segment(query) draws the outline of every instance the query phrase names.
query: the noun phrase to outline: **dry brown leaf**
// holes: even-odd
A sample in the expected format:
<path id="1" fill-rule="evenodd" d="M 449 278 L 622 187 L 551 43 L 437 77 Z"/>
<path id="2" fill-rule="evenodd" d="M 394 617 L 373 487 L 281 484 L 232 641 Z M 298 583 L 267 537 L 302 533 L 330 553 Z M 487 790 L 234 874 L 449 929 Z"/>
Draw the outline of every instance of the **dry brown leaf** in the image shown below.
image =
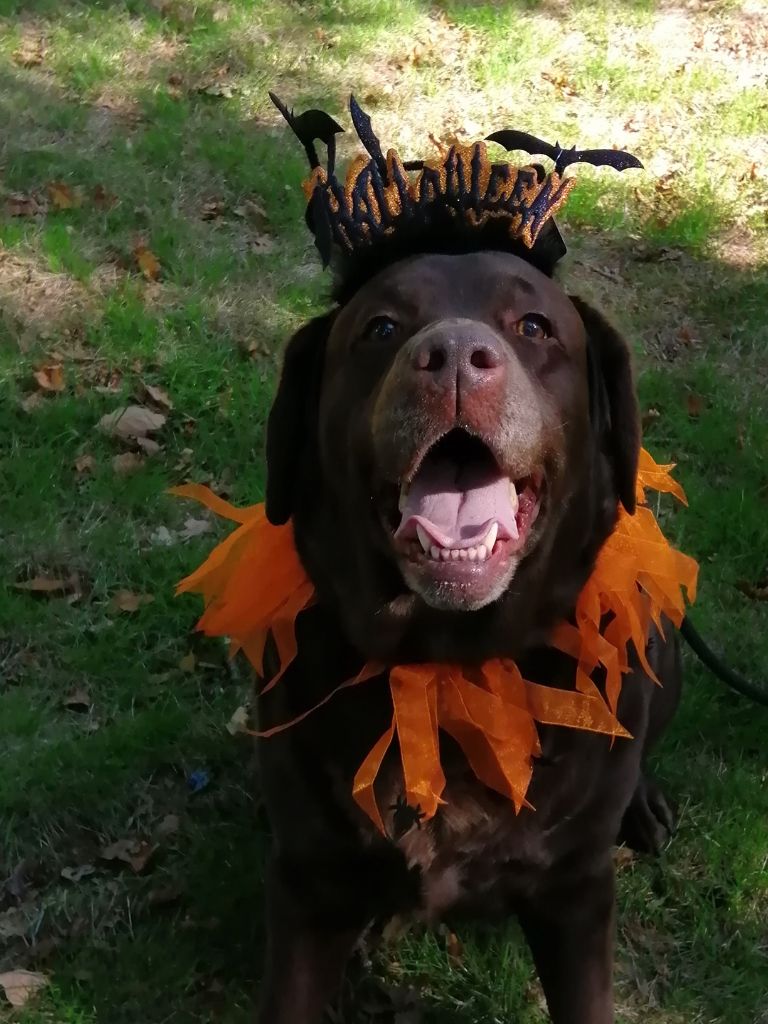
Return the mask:
<path id="1" fill-rule="evenodd" d="M 617 872 L 634 864 L 637 858 L 633 850 L 625 846 L 620 846 L 614 850 L 614 862 Z"/>
<path id="2" fill-rule="evenodd" d="M 190 673 L 194 671 L 196 664 L 196 656 L 191 652 L 181 658 L 178 664 L 179 669 L 184 672 Z"/>
<path id="3" fill-rule="evenodd" d="M 12 58 L 17 65 L 23 67 L 28 68 L 39 66 L 43 61 L 46 53 L 44 42 L 41 36 L 25 38 L 18 49 L 13 52 Z"/>
<path id="4" fill-rule="evenodd" d="M 74 467 L 78 475 L 84 475 L 88 473 L 92 473 L 95 467 L 96 463 L 94 456 L 90 454 L 83 454 L 76 459 L 74 463 Z"/>
<path id="5" fill-rule="evenodd" d="M 95 205 L 102 210 L 109 210 L 115 207 L 118 202 L 117 196 L 105 189 L 103 185 L 97 184 L 92 191 L 92 198 Z"/>
<path id="6" fill-rule="evenodd" d="M 43 575 L 39 575 L 25 581 L 14 583 L 14 589 L 51 596 L 58 596 L 78 592 L 80 582 L 77 574 L 73 573 L 66 578 Z"/>
<path id="7" fill-rule="evenodd" d="M 133 256 L 138 267 L 146 279 L 154 281 L 158 280 L 162 269 L 159 261 L 153 252 L 145 244 L 139 244 L 134 247 Z"/>
<path id="8" fill-rule="evenodd" d="M 168 413 L 174 408 L 173 403 L 167 393 L 161 388 L 151 384 L 141 381 L 139 388 L 141 401 L 148 402 L 156 407 L 161 413 Z"/>
<path id="9" fill-rule="evenodd" d="M 161 446 L 154 440 L 148 437 L 140 437 L 135 439 L 138 446 L 146 455 L 151 457 L 161 451 Z"/>
<path id="10" fill-rule="evenodd" d="M 736 583 L 736 588 L 745 596 L 751 600 L 756 601 L 768 601 L 768 581 L 762 581 L 757 584 L 753 584 L 745 580 L 741 580 Z"/>
<path id="11" fill-rule="evenodd" d="M 155 835 L 159 838 L 166 838 L 176 833 L 179 829 L 180 821 L 178 815 L 172 814 L 168 814 L 160 821 L 155 830 Z"/>
<path id="12" fill-rule="evenodd" d="M 132 439 L 144 437 L 149 433 L 159 430 L 166 423 L 166 417 L 143 406 L 133 405 L 122 407 L 102 417 L 98 425 L 101 430 L 111 435 L 124 439 Z"/>
<path id="13" fill-rule="evenodd" d="M 704 410 L 704 400 L 702 396 L 694 393 L 688 393 L 686 401 L 686 406 L 689 417 L 694 418 L 698 418 Z"/>
<path id="14" fill-rule="evenodd" d="M 654 422 L 660 418 L 661 414 L 658 408 L 654 407 L 650 407 L 642 414 L 641 425 L 644 433 Z"/>
<path id="15" fill-rule="evenodd" d="M 231 211 L 235 216 L 249 220 L 257 229 L 262 230 L 266 229 L 268 222 L 268 216 L 261 202 L 255 198 L 251 197 L 245 199 L 236 207 Z"/>
<path id="16" fill-rule="evenodd" d="M 118 840 L 101 850 L 99 855 L 102 859 L 110 861 L 116 860 L 130 865 L 133 871 L 138 874 L 144 870 L 158 848 L 144 840 L 127 839 Z"/>
<path id="17" fill-rule="evenodd" d="M 47 184 L 47 192 L 52 207 L 56 210 L 63 210 L 76 208 L 81 205 L 81 199 L 73 190 L 69 185 L 63 182 L 54 181 Z"/>
<path id="18" fill-rule="evenodd" d="M 41 973 L 20 969 L 0 974 L 0 988 L 2 988 L 9 1003 L 16 1008 L 23 1007 L 37 992 L 48 984 L 48 978 Z"/>
<path id="19" fill-rule="evenodd" d="M 190 516 L 185 519 L 183 528 L 180 533 L 181 540 L 188 540 L 193 538 L 210 532 L 214 527 L 209 519 L 195 518 Z"/>
<path id="20" fill-rule="evenodd" d="M 184 889 L 181 885 L 174 883 L 169 884 L 150 891 L 148 895 L 148 903 L 152 906 L 160 907 L 169 905 L 178 901 L 184 893 Z"/>
<path id="21" fill-rule="evenodd" d="M 226 211 L 226 203 L 222 200 L 214 198 L 204 201 L 201 207 L 200 212 L 201 219 L 205 221 L 211 221 L 220 218 Z"/>
<path id="22" fill-rule="evenodd" d="M 135 452 L 126 452 L 121 454 L 114 456 L 112 460 L 112 466 L 115 473 L 120 476 L 125 476 L 133 474 L 142 468 L 144 464 L 144 460 L 141 455 Z"/>
<path id="23" fill-rule="evenodd" d="M 69 693 L 62 701 L 62 705 L 69 710 L 80 712 L 87 712 L 91 706 L 91 699 L 87 690 L 83 687 L 78 687 Z"/>
<path id="24" fill-rule="evenodd" d="M 452 966 L 457 967 L 462 966 L 464 957 L 463 949 L 463 945 L 456 934 L 449 930 L 446 939 L 446 944 L 448 959 Z"/>
<path id="25" fill-rule="evenodd" d="M 20 406 L 25 413 L 31 413 L 42 406 L 45 401 L 43 393 L 40 391 L 36 391 L 27 396 L 19 402 Z"/>
<path id="26" fill-rule="evenodd" d="M 239 707 L 235 710 L 226 726 L 228 732 L 232 735 L 242 734 L 248 732 L 249 728 L 249 708 L 244 705 Z"/>
<path id="27" fill-rule="evenodd" d="M 65 386 L 64 374 L 62 366 L 58 364 L 48 364 L 35 371 L 33 376 L 40 388 L 45 391 L 58 393 L 64 390 Z"/>
<path id="28" fill-rule="evenodd" d="M 9 216 L 14 217 L 18 217 L 37 216 L 46 212 L 46 203 L 37 196 L 32 194 L 16 192 L 10 194 L 5 201 L 6 210 Z"/>
<path id="29" fill-rule="evenodd" d="M 97 868 L 92 864 L 84 864 L 74 867 L 65 867 L 61 869 L 60 876 L 66 880 L 74 883 L 78 883 L 84 878 L 88 877 L 94 874 Z"/>
<path id="30" fill-rule="evenodd" d="M 250 244 L 252 251 L 260 255 L 264 255 L 269 253 L 274 249 L 275 243 L 274 239 L 268 235 L 257 233 L 252 238 Z"/>
<path id="31" fill-rule="evenodd" d="M 110 600 L 109 604 L 110 610 L 120 612 L 132 613 L 137 611 L 143 605 L 154 602 L 154 596 L 150 594 L 140 594 L 125 589 L 121 589 L 116 592 Z"/>

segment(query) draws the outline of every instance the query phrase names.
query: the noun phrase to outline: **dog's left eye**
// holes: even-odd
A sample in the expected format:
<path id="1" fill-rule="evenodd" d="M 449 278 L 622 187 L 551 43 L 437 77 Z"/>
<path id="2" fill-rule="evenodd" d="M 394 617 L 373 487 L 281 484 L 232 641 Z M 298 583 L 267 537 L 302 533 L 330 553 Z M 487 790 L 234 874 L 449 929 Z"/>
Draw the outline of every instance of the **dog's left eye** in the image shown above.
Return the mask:
<path id="1" fill-rule="evenodd" d="M 515 327 L 516 333 L 525 337 L 536 339 L 541 339 L 551 337 L 551 325 L 547 318 L 537 313 L 529 313 L 516 322 Z"/>
<path id="2" fill-rule="evenodd" d="M 370 338 L 375 338 L 385 340 L 392 338 L 397 330 L 397 323 L 388 316 L 376 316 L 368 324 L 365 331 L 365 335 Z"/>

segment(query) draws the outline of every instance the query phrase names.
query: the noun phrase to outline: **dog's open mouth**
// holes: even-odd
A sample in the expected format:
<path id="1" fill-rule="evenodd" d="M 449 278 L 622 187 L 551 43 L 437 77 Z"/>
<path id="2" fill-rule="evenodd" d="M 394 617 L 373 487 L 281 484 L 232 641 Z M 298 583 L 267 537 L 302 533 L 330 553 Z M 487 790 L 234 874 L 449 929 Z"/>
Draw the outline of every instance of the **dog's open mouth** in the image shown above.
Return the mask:
<path id="1" fill-rule="evenodd" d="M 414 569 L 418 567 L 436 582 L 463 584 L 464 588 L 474 580 L 501 575 L 511 556 L 522 550 L 541 506 L 543 472 L 537 471 L 516 480 L 503 472 L 488 445 L 463 430 L 455 429 L 443 437 L 426 452 L 411 479 L 402 487 L 399 504 L 401 519 L 394 536 L 397 550 Z"/>

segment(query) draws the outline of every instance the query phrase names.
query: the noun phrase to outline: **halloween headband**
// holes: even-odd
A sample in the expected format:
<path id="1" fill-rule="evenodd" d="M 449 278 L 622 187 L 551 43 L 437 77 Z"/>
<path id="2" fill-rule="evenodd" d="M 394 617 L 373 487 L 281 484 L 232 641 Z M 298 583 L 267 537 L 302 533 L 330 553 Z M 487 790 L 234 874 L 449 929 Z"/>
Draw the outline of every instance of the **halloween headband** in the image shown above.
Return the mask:
<path id="1" fill-rule="evenodd" d="M 308 201 L 306 219 L 325 267 L 335 252 L 349 259 L 394 242 L 427 249 L 444 247 L 449 240 L 461 237 L 480 248 L 494 235 L 493 248 L 522 246 L 534 263 L 543 262 L 537 250 L 545 243 L 551 267 L 567 251 L 553 219 L 576 182 L 563 174 L 567 167 L 578 162 L 609 166 L 618 171 L 644 166 L 635 156 L 615 149 L 580 150 L 550 144 L 522 131 L 500 130 L 473 144 L 443 147 L 436 159 L 403 161 L 393 148 L 384 154 L 369 117 L 351 95 L 349 105 L 353 127 L 366 152 L 352 159 L 343 183 L 335 174 L 336 135 L 345 130 L 327 113 L 314 108 L 297 115 L 270 92 L 271 99 L 306 150 L 311 172 L 303 187 Z M 488 155 L 486 141 L 498 143 L 508 151 L 518 150 L 548 156 L 555 164 L 548 174 L 541 164 L 492 163 Z M 326 168 L 322 167 L 315 143 L 326 145 Z"/>

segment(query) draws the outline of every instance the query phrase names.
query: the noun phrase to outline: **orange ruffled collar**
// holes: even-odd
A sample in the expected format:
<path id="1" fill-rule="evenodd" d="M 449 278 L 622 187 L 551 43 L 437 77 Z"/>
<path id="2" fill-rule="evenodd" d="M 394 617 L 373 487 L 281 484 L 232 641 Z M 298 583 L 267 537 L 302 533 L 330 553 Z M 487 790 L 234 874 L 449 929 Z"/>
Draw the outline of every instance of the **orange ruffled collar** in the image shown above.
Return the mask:
<path id="1" fill-rule="evenodd" d="M 630 642 L 649 676 L 656 679 L 644 653 L 652 621 L 660 628 L 663 615 L 679 626 L 686 611 L 682 588 L 695 600 L 698 563 L 670 546 L 646 502 L 645 488 L 670 493 L 686 504 L 684 492 L 669 474 L 673 466 L 661 466 L 643 449 L 637 479 L 638 508 L 633 516 L 621 510 L 615 530 L 601 549 L 594 570 L 576 602 L 575 624 L 563 623 L 555 629 L 550 644 L 575 659 L 575 690 L 559 690 L 523 679 L 514 661 L 493 658 L 477 669 L 448 664 L 410 664 L 390 668 L 389 679 L 393 708 L 392 724 L 371 749 L 354 778 L 353 797 L 383 833 L 385 829 L 374 795 L 375 777 L 396 734 L 399 744 L 406 800 L 428 819 L 437 812 L 445 785 L 439 752 L 439 728 L 451 735 L 461 747 L 473 771 L 483 783 L 511 800 L 518 812 L 525 805 L 535 757 L 541 752 L 535 723 L 572 727 L 616 737 L 630 737 L 616 716 L 623 675 L 629 670 Z M 196 627 L 207 635 L 230 637 L 232 656 L 241 649 L 263 679 L 263 654 L 269 632 L 274 639 L 281 667 L 262 692 L 276 685 L 297 653 L 295 619 L 313 600 L 315 590 L 297 556 L 291 524 L 275 527 L 267 521 L 263 503 L 237 509 L 202 485 L 191 484 L 172 489 L 174 495 L 195 499 L 219 515 L 239 525 L 176 590 L 203 594 L 206 608 Z M 343 682 L 323 700 L 386 670 L 382 665 L 367 664 L 355 678 Z M 599 665 L 605 670 L 605 695 L 601 694 L 590 676 Z M 270 736 L 298 722 L 317 708 L 312 708 L 298 718 L 258 735 Z M 610 622 L 601 634 L 600 624 L 608 615 Z"/>

